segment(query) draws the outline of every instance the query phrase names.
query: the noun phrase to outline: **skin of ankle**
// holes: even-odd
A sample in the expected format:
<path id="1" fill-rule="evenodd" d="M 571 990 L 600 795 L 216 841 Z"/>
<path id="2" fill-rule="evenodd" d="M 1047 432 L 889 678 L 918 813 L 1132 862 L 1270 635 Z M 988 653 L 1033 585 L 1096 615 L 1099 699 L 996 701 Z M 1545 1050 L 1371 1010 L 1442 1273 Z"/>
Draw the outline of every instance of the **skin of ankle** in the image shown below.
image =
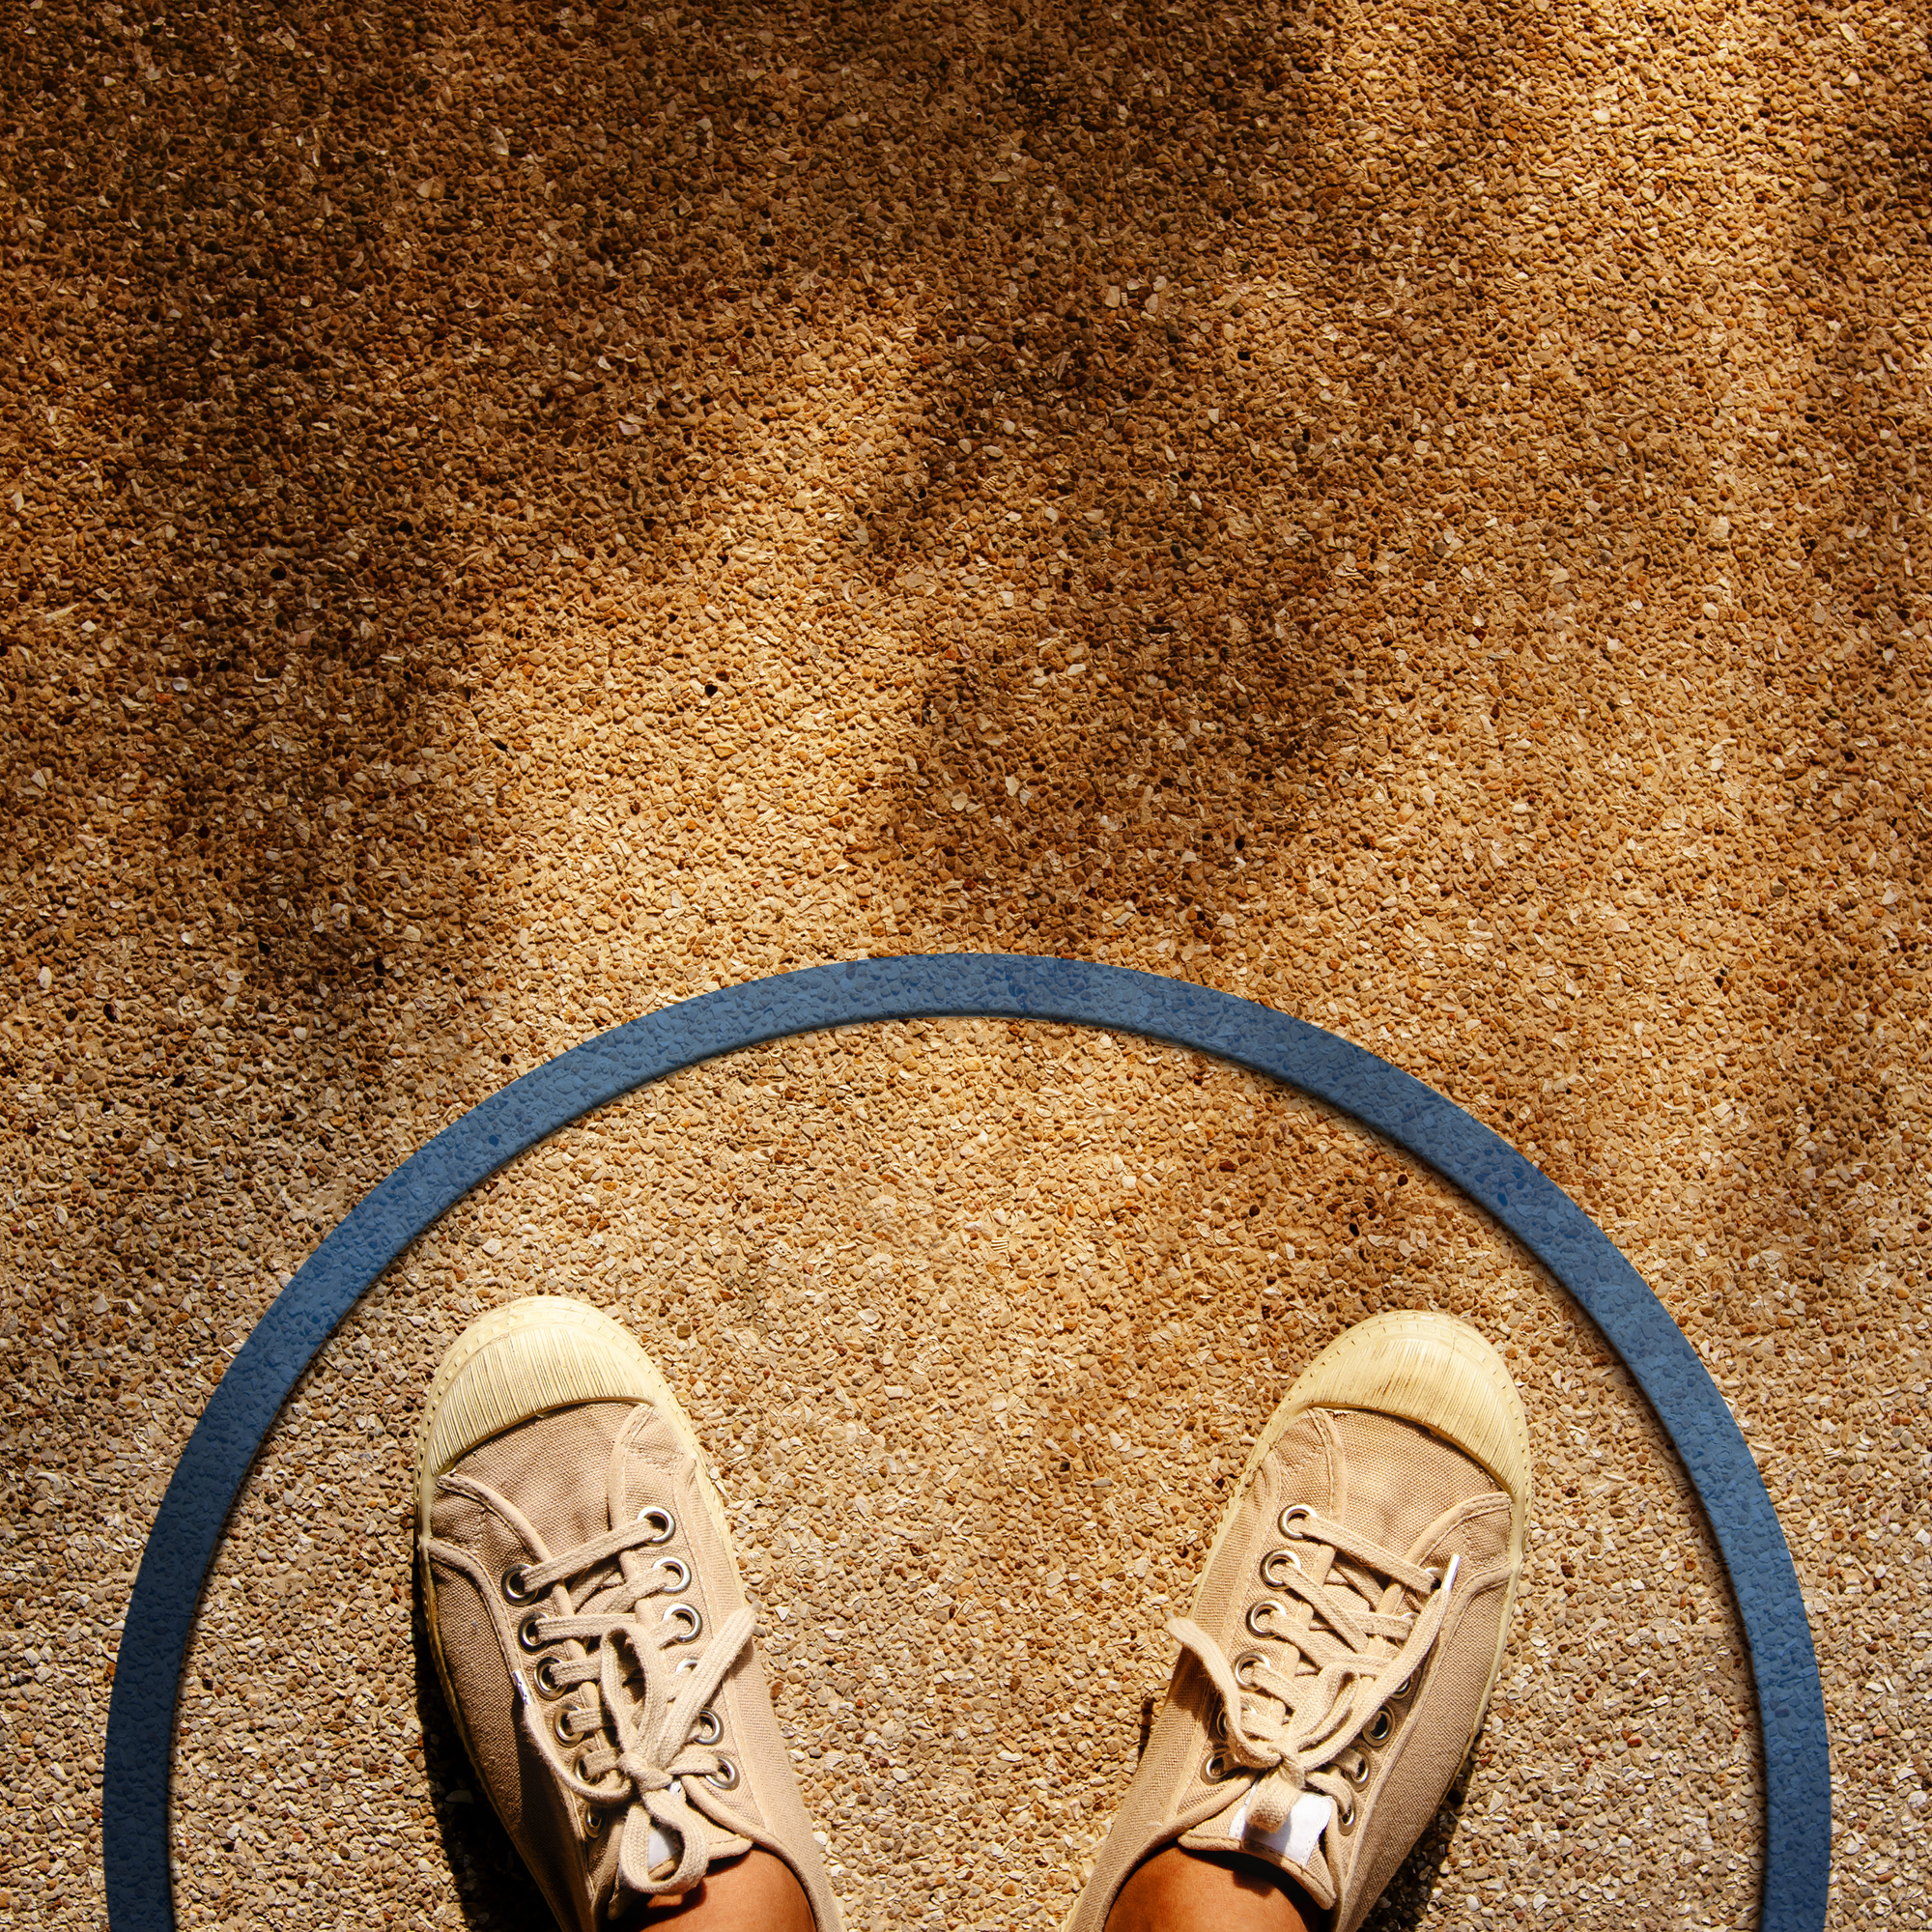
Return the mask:
<path id="1" fill-rule="evenodd" d="M 1172 1846 L 1140 1865 L 1122 1889 L 1110 1912 L 1105 1932 L 1313 1932 L 1321 1918 L 1289 1881 L 1257 1860 L 1211 1858 Z"/>
<path id="2" fill-rule="evenodd" d="M 678 1899 L 656 1900 L 623 1920 L 627 1932 L 653 1932 L 659 1927 L 675 1924 L 680 1932 L 813 1932 L 813 1921 L 806 1894 L 787 1865 L 774 1855 L 755 1848 L 740 1858 L 712 1868 L 698 1886 Z"/>

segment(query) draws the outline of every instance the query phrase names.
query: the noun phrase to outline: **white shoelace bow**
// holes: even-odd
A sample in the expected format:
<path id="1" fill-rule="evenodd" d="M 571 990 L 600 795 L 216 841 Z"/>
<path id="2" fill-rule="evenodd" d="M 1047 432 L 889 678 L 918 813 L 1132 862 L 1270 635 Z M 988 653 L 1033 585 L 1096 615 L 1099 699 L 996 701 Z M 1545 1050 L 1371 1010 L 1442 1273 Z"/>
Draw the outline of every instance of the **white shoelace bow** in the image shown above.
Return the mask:
<path id="1" fill-rule="evenodd" d="M 682 1639 L 668 1622 L 648 1623 L 637 1613 L 643 1602 L 665 1595 L 662 1567 L 639 1554 L 658 1535 L 640 1520 L 558 1556 L 524 1566 L 522 1582 L 532 1596 L 544 1591 L 566 1606 L 563 1615 L 537 1610 L 534 1635 L 544 1644 L 570 1644 L 573 1654 L 550 1663 L 549 1682 L 562 1692 L 595 1685 L 601 1720 L 571 1732 L 585 1743 L 573 1763 L 559 1747 L 545 1711 L 526 1685 L 521 1705 L 526 1734 L 561 1783 L 599 1811 L 624 1806 L 617 1863 L 621 1885 L 641 1894 L 681 1894 L 699 1883 L 710 1863 L 715 1824 L 688 1801 L 685 1783 L 694 1778 L 718 1779 L 726 1761 L 699 1736 L 712 1699 L 754 1634 L 755 1618 L 750 1607 L 734 1612 L 700 1647 Z M 621 1579 L 573 1605 L 565 1578 L 607 1567 L 615 1558 Z M 675 1845 L 676 1865 L 654 1876 Z"/>
<path id="2" fill-rule="evenodd" d="M 1297 1508 L 1283 1512 L 1283 1533 L 1304 1548 L 1276 1551 L 1266 1560 L 1269 1588 L 1293 1602 L 1275 1602 L 1264 1628 L 1255 1625 L 1260 1604 L 1247 1612 L 1254 1644 L 1243 1648 L 1241 1675 L 1213 1637 L 1190 1619 L 1171 1619 L 1166 1628 L 1201 1664 L 1221 1699 L 1226 1732 L 1224 1750 L 1234 1765 L 1262 1774 L 1248 1795 L 1247 1828 L 1264 1835 L 1279 1833 L 1304 1790 L 1316 1790 L 1334 1800 L 1346 1817 L 1352 1806 L 1349 1779 L 1333 1767 L 1400 1689 L 1414 1680 L 1442 1628 L 1460 1557 L 1441 1573 L 1416 1566 L 1308 1510 Z M 1287 1647 L 1288 1668 L 1279 1668 L 1263 1645 Z M 1401 1607 L 1406 1597 L 1420 1603 L 1419 1610 Z"/>

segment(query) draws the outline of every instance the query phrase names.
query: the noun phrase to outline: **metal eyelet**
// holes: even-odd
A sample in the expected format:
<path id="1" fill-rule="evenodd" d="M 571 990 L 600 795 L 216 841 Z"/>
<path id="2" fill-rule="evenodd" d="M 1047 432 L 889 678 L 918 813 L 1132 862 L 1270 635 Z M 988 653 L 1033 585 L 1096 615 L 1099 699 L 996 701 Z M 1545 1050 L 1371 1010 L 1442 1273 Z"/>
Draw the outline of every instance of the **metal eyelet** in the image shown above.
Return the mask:
<path id="1" fill-rule="evenodd" d="M 706 1708 L 699 1716 L 697 1728 L 695 1735 L 695 1742 L 703 1747 L 713 1745 L 723 1736 L 723 1724 L 714 1709 Z"/>
<path id="2" fill-rule="evenodd" d="M 547 1639 L 542 1635 L 538 1627 L 544 1620 L 540 1612 L 533 1612 L 525 1617 L 519 1625 L 517 1633 L 520 1645 L 526 1652 L 533 1653 L 546 1647 Z"/>
<path id="3" fill-rule="evenodd" d="M 562 1693 L 566 1688 L 557 1683 L 554 1673 L 555 1660 L 547 1656 L 538 1665 L 534 1673 L 534 1680 L 540 1692 L 547 1697 L 554 1697 Z"/>
<path id="4" fill-rule="evenodd" d="M 1356 1808 L 1352 1800 L 1344 1794 L 1342 1799 L 1337 1801 L 1337 1823 L 1344 1832 L 1351 1830 L 1356 1820 Z"/>
<path id="5" fill-rule="evenodd" d="M 740 1781 L 740 1773 L 732 1760 L 721 1758 L 717 1772 L 703 1774 L 706 1782 L 723 1792 L 735 1789 Z"/>
<path id="6" fill-rule="evenodd" d="M 660 1544 L 669 1540 L 676 1530 L 676 1520 L 667 1510 L 653 1506 L 639 1511 L 636 1521 L 649 1523 L 654 1533 L 647 1541 L 653 1544 Z"/>
<path id="7" fill-rule="evenodd" d="M 1271 1599 L 1264 1599 L 1252 1605 L 1246 1614 L 1245 1623 L 1249 1632 L 1258 1636 L 1266 1636 L 1271 1634 L 1260 1626 L 1257 1620 L 1264 1615 L 1285 1614 L 1285 1608 L 1281 1604 Z"/>
<path id="8" fill-rule="evenodd" d="M 1340 1766 L 1343 1775 L 1349 1782 L 1358 1787 L 1366 1783 L 1370 1776 L 1371 1768 L 1367 1755 L 1359 1752 L 1355 1754 L 1353 1769 L 1347 1762 Z"/>
<path id="9" fill-rule="evenodd" d="M 1209 1721 L 1210 1734 L 1218 1741 L 1225 1742 L 1229 1735 L 1226 1708 L 1217 1706 Z"/>
<path id="10" fill-rule="evenodd" d="M 1412 1678 L 1406 1678 L 1389 1693 L 1392 1700 L 1406 1700 L 1410 1694 L 1412 1688 Z"/>
<path id="11" fill-rule="evenodd" d="M 586 1808 L 584 1816 L 584 1829 L 586 1836 L 594 1837 L 600 1836 L 605 1827 L 606 1817 L 602 1811 L 594 1808 Z"/>
<path id="12" fill-rule="evenodd" d="M 1294 1552 L 1287 1550 L 1275 1550 L 1264 1557 L 1260 1566 L 1260 1574 L 1263 1580 L 1272 1586 L 1279 1587 L 1288 1584 L 1289 1578 L 1281 1567 L 1284 1561 L 1298 1573 L 1303 1567 Z"/>
<path id="13" fill-rule="evenodd" d="M 672 1642 L 687 1643 L 695 1640 L 702 1631 L 702 1617 L 694 1605 L 687 1604 L 674 1604 L 666 1610 L 662 1622 L 676 1623 L 682 1632 L 671 1638 Z"/>
<path id="14" fill-rule="evenodd" d="M 1234 1663 L 1233 1671 L 1236 1685 L 1245 1690 L 1255 1689 L 1250 1673 L 1252 1669 L 1266 1667 L 1266 1659 L 1260 1653 L 1249 1651 L 1242 1654 Z"/>
<path id="15" fill-rule="evenodd" d="M 1377 1712 L 1362 1731 L 1361 1738 L 1364 1743 L 1372 1747 L 1379 1746 L 1387 1740 L 1392 1730 L 1392 1721 L 1387 1711 L 1383 1709 Z"/>
<path id="16" fill-rule="evenodd" d="M 1223 1751 L 1215 1750 L 1208 1755 L 1203 1764 L 1202 1776 L 1208 1783 L 1219 1783 L 1234 1776 L 1236 1768 L 1229 1755 Z"/>
<path id="17" fill-rule="evenodd" d="M 514 1605 L 524 1605 L 534 1601 L 543 1593 L 526 1587 L 523 1581 L 527 1566 L 520 1563 L 510 1566 L 501 1576 L 501 1589 L 505 1600 Z"/>
<path id="18" fill-rule="evenodd" d="M 1282 1510 L 1278 1518 L 1278 1526 L 1283 1534 L 1293 1534 L 1290 1524 L 1298 1518 L 1314 1519 L 1315 1513 L 1311 1506 L 1295 1503 L 1287 1506 Z"/>
<path id="19" fill-rule="evenodd" d="M 576 1743 L 578 1734 L 571 1720 L 575 1711 L 575 1705 L 565 1705 L 557 1713 L 553 1721 L 554 1733 L 559 1742 L 567 1746 Z"/>
<path id="20" fill-rule="evenodd" d="M 657 1572 L 675 1572 L 675 1580 L 663 1586 L 665 1594 L 677 1594 L 686 1589 L 691 1582 L 691 1572 L 689 1567 L 682 1559 L 668 1556 L 659 1558 L 655 1566 Z"/>

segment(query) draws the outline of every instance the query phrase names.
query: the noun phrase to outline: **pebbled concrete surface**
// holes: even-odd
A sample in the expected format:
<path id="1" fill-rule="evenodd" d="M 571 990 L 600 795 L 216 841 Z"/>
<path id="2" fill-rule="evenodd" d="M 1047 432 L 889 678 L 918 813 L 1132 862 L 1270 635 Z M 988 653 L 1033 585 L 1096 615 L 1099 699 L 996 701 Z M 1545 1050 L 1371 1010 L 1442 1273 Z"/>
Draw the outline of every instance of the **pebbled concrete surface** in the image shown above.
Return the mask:
<path id="1" fill-rule="evenodd" d="M 97 1767 L 120 1608 L 164 1476 L 232 1346 L 340 1211 L 446 1119 L 588 1031 L 711 984 L 854 952 L 992 948 L 1081 953 L 1202 979 L 1317 1018 L 1406 1066 L 1509 1135 L 1604 1223 L 1698 1343 L 1758 1452 L 1812 1605 L 1840 1774 L 1833 1920 L 1916 1917 L 1925 1873 L 1924 838 L 1927 692 L 1916 448 L 1922 412 L 1923 33 L 1895 14 L 1311 13 L 427 9 L 160 15 L 42 5 L 11 18 L 0 248 L 16 325 L 0 375 L 5 670 L 4 1353 L 10 1667 L 6 1906 L 50 1924 L 98 1921 Z M 1718 1579 L 1650 1426 L 1559 1301 L 1465 1209 L 1285 1097 L 1134 1043 L 940 1026 L 747 1055 L 572 1132 L 454 1215 L 333 1343 L 262 1464 L 206 1605 L 180 1737 L 179 1896 L 187 1924 L 251 1924 L 307 1895 L 346 1923 L 506 1921 L 523 1909 L 411 1650 L 404 1452 L 421 1381 L 471 1304 L 546 1284 L 629 1310 L 704 1422 L 765 1585 L 793 1729 L 855 1921 L 1031 1922 L 1062 1909 L 1165 1669 L 1154 1633 L 1271 1390 L 1348 1319 L 1410 1298 L 1466 1311 L 1516 1350 L 1545 1468 L 1543 1536 L 1500 1704 L 1467 1788 L 1384 1922 L 1746 1923 L 1755 1910 L 1755 1732 Z"/>

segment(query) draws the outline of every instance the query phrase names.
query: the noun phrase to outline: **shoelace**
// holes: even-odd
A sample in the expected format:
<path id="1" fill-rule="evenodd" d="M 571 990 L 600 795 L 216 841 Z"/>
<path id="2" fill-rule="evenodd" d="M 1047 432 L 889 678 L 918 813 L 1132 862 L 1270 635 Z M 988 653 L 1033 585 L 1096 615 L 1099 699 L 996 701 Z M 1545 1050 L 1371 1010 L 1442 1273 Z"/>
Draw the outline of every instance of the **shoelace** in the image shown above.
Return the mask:
<path id="1" fill-rule="evenodd" d="M 739 1609 L 695 1649 L 696 1610 L 676 1605 L 655 1625 L 638 1614 L 643 1603 L 683 1589 L 690 1572 L 680 1559 L 640 1553 L 668 1539 L 669 1517 L 648 1509 L 636 1521 L 512 1573 L 518 1601 L 535 1604 L 548 1596 L 554 1608 L 532 1610 L 523 1624 L 534 1648 L 569 1645 L 568 1656 L 546 1658 L 537 1669 L 543 1689 L 560 1693 L 559 1720 L 575 1708 L 568 1693 L 592 1685 L 600 1707 L 595 1720 L 565 1731 L 562 1743 L 577 1747 L 573 1764 L 527 1686 L 520 1703 L 526 1734 L 559 1781 L 599 1813 L 623 1806 L 617 1872 L 622 1886 L 642 1894 L 682 1894 L 699 1882 L 710 1864 L 713 1824 L 686 1796 L 685 1781 L 701 1777 L 723 1791 L 738 1782 L 737 1770 L 713 1747 L 721 1729 L 709 1705 L 754 1634 L 753 1610 Z M 615 1561 L 619 1577 L 574 1604 L 568 1579 L 608 1569 Z M 675 1844 L 675 1867 L 654 1875 Z"/>
<path id="2" fill-rule="evenodd" d="M 1261 1773 L 1248 1797 L 1247 1826 L 1264 1835 L 1280 1832 L 1303 1791 L 1313 1790 L 1332 1799 L 1345 1822 L 1352 1815 L 1351 1776 L 1337 1767 L 1392 1699 L 1415 1679 L 1442 1627 L 1460 1557 L 1440 1573 L 1417 1566 L 1299 1505 L 1282 1511 L 1281 1533 L 1301 1547 L 1273 1550 L 1262 1563 L 1262 1577 L 1281 1596 L 1257 1603 L 1246 1614 L 1249 1635 L 1292 1652 L 1288 1670 L 1279 1669 L 1264 1649 L 1245 1649 L 1233 1664 L 1216 1640 L 1190 1619 L 1171 1619 L 1166 1629 L 1199 1661 L 1221 1699 L 1228 1766 Z"/>

